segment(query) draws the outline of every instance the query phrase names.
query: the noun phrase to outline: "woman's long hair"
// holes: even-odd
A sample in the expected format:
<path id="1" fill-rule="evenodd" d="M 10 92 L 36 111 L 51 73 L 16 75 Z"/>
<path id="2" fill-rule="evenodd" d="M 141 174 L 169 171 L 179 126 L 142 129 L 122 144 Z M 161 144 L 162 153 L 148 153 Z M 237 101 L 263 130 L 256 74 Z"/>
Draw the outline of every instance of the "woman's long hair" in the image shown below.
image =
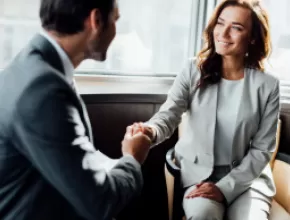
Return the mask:
<path id="1" fill-rule="evenodd" d="M 247 56 L 245 56 L 245 65 L 246 67 L 264 71 L 264 66 L 263 61 L 269 56 L 271 49 L 271 45 L 268 16 L 265 10 L 261 6 L 258 0 L 225 0 L 218 5 L 213 14 L 204 32 L 204 42 L 203 49 L 199 52 L 197 65 L 199 69 L 201 74 L 200 79 L 197 86 L 201 88 L 201 87 L 205 87 L 210 84 L 214 84 L 219 82 L 222 76 L 222 57 L 215 52 L 215 47 L 213 33 L 215 27 L 218 19 L 221 13 L 226 7 L 233 6 L 237 6 L 249 9 L 252 13 L 252 21 L 251 40 L 253 40 L 254 44 L 249 43 Z"/>

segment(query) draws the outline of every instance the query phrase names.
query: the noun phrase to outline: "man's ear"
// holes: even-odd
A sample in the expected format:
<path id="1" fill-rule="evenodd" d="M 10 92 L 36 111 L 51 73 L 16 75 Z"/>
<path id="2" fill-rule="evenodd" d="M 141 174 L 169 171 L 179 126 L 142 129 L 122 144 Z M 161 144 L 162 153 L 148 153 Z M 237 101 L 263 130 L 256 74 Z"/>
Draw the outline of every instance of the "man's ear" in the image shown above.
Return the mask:
<path id="1" fill-rule="evenodd" d="M 91 30 L 96 31 L 100 30 L 103 24 L 102 17 L 100 12 L 99 9 L 93 9 L 90 14 L 89 17 L 88 22 L 89 22 L 88 26 L 89 25 Z"/>

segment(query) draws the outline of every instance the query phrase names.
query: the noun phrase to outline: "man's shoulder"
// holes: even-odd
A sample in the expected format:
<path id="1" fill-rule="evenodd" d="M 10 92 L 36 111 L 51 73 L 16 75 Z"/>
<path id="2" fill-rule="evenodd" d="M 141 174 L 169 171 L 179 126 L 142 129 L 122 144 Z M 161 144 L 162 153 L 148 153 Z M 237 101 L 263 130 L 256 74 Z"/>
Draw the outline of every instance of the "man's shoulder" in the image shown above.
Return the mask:
<path id="1" fill-rule="evenodd" d="M 19 110 L 19 109 L 23 109 L 23 106 L 30 106 L 35 109 L 49 98 L 53 98 L 57 94 L 64 95 L 68 97 L 72 97 L 74 93 L 71 87 L 66 80 L 64 75 L 48 63 L 38 54 L 33 51 L 29 51 L 25 54 L 19 54 L 14 60 L 4 71 L 3 78 L 7 84 L 7 87 L 13 87 L 13 98 L 15 99 L 15 103 L 14 107 Z"/>
<path id="2" fill-rule="evenodd" d="M 43 69 L 41 74 L 37 76 L 32 78 L 23 90 L 20 98 L 19 101 L 37 104 L 44 102 L 47 99 L 52 98 L 57 96 L 66 96 L 68 97 L 73 95 L 73 91 L 70 86 L 63 77 L 56 73 L 52 72 L 48 69 Z"/>
<path id="3" fill-rule="evenodd" d="M 61 89 L 65 89 L 69 90 L 70 88 L 69 84 L 66 81 L 64 75 L 36 56 L 28 56 L 30 57 L 25 59 L 21 58 L 17 58 L 1 73 L 0 80 L 3 84 L 3 89 L 13 89 L 13 94 L 25 95 L 25 93 L 29 93 L 30 96 L 35 96 L 33 95 L 39 96 L 52 90 Z"/>

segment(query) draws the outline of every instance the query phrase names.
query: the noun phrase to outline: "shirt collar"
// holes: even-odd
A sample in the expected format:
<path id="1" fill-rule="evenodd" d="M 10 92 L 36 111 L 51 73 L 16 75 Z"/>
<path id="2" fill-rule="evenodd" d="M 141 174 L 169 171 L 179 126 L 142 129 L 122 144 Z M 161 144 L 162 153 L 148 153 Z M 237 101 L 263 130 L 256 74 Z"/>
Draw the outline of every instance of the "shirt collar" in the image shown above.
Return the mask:
<path id="1" fill-rule="evenodd" d="M 60 46 L 56 41 L 56 40 L 51 37 L 45 30 L 41 30 L 43 31 L 40 31 L 40 34 L 48 40 L 53 46 L 57 52 L 60 57 L 61 60 L 64 68 L 65 76 L 65 77 L 69 83 L 70 84 L 72 85 L 74 82 L 73 73 L 74 75 L 74 67 L 71 61 L 66 53 Z"/>

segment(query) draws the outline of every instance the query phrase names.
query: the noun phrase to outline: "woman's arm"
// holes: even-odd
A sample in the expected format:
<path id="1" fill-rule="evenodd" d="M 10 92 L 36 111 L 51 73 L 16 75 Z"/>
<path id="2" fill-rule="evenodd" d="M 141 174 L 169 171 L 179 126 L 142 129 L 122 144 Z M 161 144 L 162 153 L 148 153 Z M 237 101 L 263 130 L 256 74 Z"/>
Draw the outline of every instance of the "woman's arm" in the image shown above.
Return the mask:
<path id="1" fill-rule="evenodd" d="M 156 138 L 155 139 L 154 144 L 158 144 L 171 136 L 176 128 L 180 124 L 182 114 L 188 109 L 189 100 L 191 95 L 192 87 L 195 86 L 192 82 L 196 81 L 192 78 L 198 76 L 197 72 L 196 63 L 194 59 L 190 59 L 186 64 L 182 72 L 176 76 L 176 78 L 171 88 L 168 93 L 166 102 L 161 106 L 159 111 L 147 122 L 144 124 L 153 128 L 155 133 Z"/>

